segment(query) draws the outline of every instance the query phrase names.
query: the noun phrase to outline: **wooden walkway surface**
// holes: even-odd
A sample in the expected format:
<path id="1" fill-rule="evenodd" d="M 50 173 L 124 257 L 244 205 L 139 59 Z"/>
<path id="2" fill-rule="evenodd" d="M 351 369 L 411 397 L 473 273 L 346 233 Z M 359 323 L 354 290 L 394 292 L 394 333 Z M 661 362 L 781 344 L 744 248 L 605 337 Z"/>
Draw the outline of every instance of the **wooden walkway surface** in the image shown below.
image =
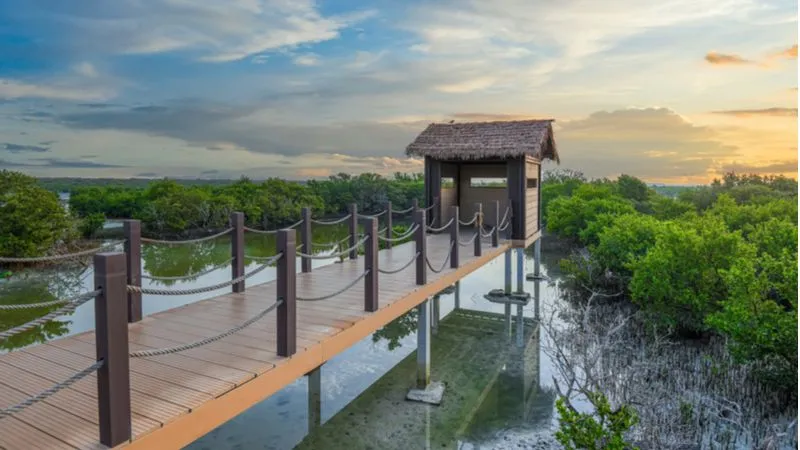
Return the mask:
<path id="1" fill-rule="evenodd" d="M 364 312 L 364 283 L 360 282 L 351 289 L 331 299 L 313 302 L 297 301 L 297 353 L 288 359 L 276 355 L 275 311 L 249 327 L 221 340 L 176 354 L 131 359 L 132 440 L 122 445 L 150 449 L 181 448 L 294 381 L 433 295 L 500 255 L 511 246 L 504 241 L 495 249 L 485 241 L 482 257 L 474 257 L 471 245 L 460 249 L 460 268 L 445 268 L 440 274 L 429 270 L 426 286 L 415 285 L 414 264 L 396 274 L 379 274 L 379 311 Z M 99 444 L 96 375 L 92 374 L 57 394 L 14 415 L 0 420 L 0 447 L 5 449 L 64 448 L 106 448 Z M 177 346 L 218 334 L 244 322 L 276 301 L 276 282 L 247 287 L 243 294 L 229 293 L 149 316 L 129 326 L 130 351 Z M 86 332 L 0 355 L 0 408 L 9 407 L 67 378 L 95 361 L 95 332 Z M 310 273 L 297 273 L 297 296 L 305 297 L 321 296 L 338 290 L 364 271 L 364 257 L 318 268 Z M 379 267 L 385 270 L 401 267 L 413 256 L 415 248 L 413 241 L 379 253 Z M 436 269 L 445 261 L 450 245 L 449 234 L 427 236 L 428 257 Z"/>

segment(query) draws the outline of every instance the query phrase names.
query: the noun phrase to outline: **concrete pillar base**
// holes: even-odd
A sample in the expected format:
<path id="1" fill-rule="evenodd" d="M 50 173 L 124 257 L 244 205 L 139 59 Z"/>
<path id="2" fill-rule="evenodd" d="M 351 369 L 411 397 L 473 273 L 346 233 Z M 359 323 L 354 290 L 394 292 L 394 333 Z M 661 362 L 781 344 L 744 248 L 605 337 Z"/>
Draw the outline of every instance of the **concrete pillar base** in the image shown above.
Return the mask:
<path id="1" fill-rule="evenodd" d="M 441 382 L 432 382 L 424 389 L 415 389 L 417 388 L 410 389 L 406 397 L 406 400 L 411 401 L 434 405 L 440 405 L 442 401 L 445 390 L 445 384 Z"/>

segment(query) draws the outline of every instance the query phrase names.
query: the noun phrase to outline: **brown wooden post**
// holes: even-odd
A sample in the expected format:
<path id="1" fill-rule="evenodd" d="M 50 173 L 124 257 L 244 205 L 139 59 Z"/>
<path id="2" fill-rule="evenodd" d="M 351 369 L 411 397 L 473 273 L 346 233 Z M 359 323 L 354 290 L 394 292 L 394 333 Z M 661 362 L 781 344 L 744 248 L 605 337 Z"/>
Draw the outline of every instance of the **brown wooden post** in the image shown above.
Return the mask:
<path id="1" fill-rule="evenodd" d="M 427 281 L 426 254 L 426 234 L 425 230 L 426 226 L 426 222 L 425 211 L 420 209 L 415 209 L 413 212 L 413 221 L 417 228 L 414 234 L 415 243 L 415 247 L 417 255 L 416 260 L 416 285 L 425 285 Z"/>
<path id="2" fill-rule="evenodd" d="M 481 237 L 482 225 L 483 221 L 483 217 L 482 204 L 477 202 L 475 209 L 477 215 L 475 223 L 475 231 L 477 235 L 474 241 L 474 256 L 482 256 Z"/>
<path id="3" fill-rule="evenodd" d="M 302 220 L 301 229 L 301 235 L 302 253 L 313 255 L 312 233 L 311 228 L 312 223 L 311 220 L 311 209 L 307 207 L 303 207 L 301 215 Z M 312 260 L 308 257 L 301 257 L 301 271 L 304 273 L 308 273 L 312 271 Z"/>
<path id="4" fill-rule="evenodd" d="M 125 220 L 123 223 L 124 239 L 125 237 L 124 249 L 126 256 L 127 278 L 127 284 L 133 286 L 141 287 L 141 222 L 138 220 Z M 142 320 L 142 296 L 141 292 L 127 292 L 127 306 L 128 322 L 132 323 Z"/>
<path id="5" fill-rule="evenodd" d="M 99 253 L 94 256 L 94 285 L 102 292 L 95 298 L 95 319 L 96 359 L 104 362 L 97 372 L 98 403 L 100 443 L 108 447 L 113 447 L 131 439 L 130 375 L 129 370 L 128 325 L 126 255 L 122 253 Z"/>
<path id="6" fill-rule="evenodd" d="M 413 198 L 412 201 L 412 212 L 418 209 L 419 209 L 419 203 L 417 198 Z"/>
<path id="7" fill-rule="evenodd" d="M 231 265 L 232 273 L 232 279 L 238 278 L 244 275 L 244 216 L 243 212 L 232 212 L 230 218 L 230 226 L 232 227 L 231 236 L 231 251 L 232 261 Z M 232 292 L 237 293 L 245 292 L 245 282 L 243 280 L 232 285 Z"/>
<path id="8" fill-rule="evenodd" d="M 500 206 L 500 201 L 494 201 L 495 208 L 495 226 L 494 230 L 492 234 L 492 247 L 499 247 L 499 230 L 501 217 Z"/>
<path id="9" fill-rule="evenodd" d="M 287 358 L 296 352 L 296 233 L 294 229 L 284 229 L 277 232 L 276 248 L 278 253 L 283 253 L 278 262 L 276 271 L 277 293 L 277 301 L 282 301 L 277 310 L 277 355 Z"/>
<path id="10" fill-rule="evenodd" d="M 349 245 L 352 249 L 349 255 L 350 259 L 357 259 L 358 253 L 358 248 L 356 248 L 356 244 L 358 241 L 358 208 L 356 203 L 352 203 L 350 206 L 350 217 L 348 221 L 350 234 L 349 241 Z"/>
<path id="11" fill-rule="evenodd" d="M 368 238 L 365 244 L 365 270 L 369 270 L 365 277 L 364 292 L 365 296 L 364 301 L 364 310 L 370 312 L 377 311 L 379 306 L 378 289 L 378 280 L 379 276 L 378 263 L 378 219 L 373 217 L 364 221 L 364 231 Z"/>
<path id="12" fill-rule="evenodd" d="M 386 226 L 385 237 L 387 238 L 386 243 L 386 248 L 392 248 L 392 243 L 391 239 L 393 238 L 392 223 L 392 201 L 387 202 L 386 219 Z"/>
<path id="13" fill-rule="evenodd" d="M 513 199 L 509 199 L 508 204 L 508 213 L 507 218 L 508 226 L 506 229 L 506 239 L 511 240 L 513 239 L 514 218 L 514 203 Z"/>
<path id="14" fill-rule="evenodd" d="M 453 220 L 450 227 L 450 239 L 451 243 L 450 260 L 450 268 L 459 268 L 459 234 L 460 230 L 459 223 L 459 206 L 452 206 L 451 209 Z"/>

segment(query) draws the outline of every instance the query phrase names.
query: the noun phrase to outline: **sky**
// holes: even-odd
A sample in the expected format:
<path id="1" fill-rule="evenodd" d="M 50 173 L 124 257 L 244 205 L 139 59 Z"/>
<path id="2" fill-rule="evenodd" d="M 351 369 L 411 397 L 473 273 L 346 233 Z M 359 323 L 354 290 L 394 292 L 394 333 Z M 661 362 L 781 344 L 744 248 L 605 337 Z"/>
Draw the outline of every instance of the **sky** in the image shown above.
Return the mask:
<path id="1" fill-rule="evenodd" d="M 410 0 L 406 1 L 214 0 L 0 0 L 0 167 L 46 177 L 85 177 L 318 178 L 341 172 L 421 172 L 422 161 L 405 157 L 405 147 L 431 122 L 552 118 L 561 164 L 543 167 L 577 169 L 592 177 L 615 177 L 624 172 L 651 182 L 676 184 L 705 183 L 727 171 L 797 176 L 798 138 L 797 3 L 793 0 Z"/>

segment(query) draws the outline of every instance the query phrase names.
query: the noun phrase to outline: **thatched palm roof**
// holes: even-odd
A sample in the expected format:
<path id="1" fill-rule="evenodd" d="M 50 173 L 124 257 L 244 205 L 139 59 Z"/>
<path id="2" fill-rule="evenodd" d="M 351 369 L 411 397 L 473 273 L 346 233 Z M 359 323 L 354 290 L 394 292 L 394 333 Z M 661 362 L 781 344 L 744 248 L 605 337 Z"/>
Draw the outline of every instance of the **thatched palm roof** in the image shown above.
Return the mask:
<path id="1" fill-rule="evenodd" d="M 465 159 L 470 160 L 492 158 L 503 158 L 516 157 L 527 154 L 541 160 L 548 159 L 560 162 L 555 143 L 552 127 L 552 120 L 529 120 L 459 123 L 432 123 L 405 149 L 408 156 L 428 156 L 438 159 Z"/>

